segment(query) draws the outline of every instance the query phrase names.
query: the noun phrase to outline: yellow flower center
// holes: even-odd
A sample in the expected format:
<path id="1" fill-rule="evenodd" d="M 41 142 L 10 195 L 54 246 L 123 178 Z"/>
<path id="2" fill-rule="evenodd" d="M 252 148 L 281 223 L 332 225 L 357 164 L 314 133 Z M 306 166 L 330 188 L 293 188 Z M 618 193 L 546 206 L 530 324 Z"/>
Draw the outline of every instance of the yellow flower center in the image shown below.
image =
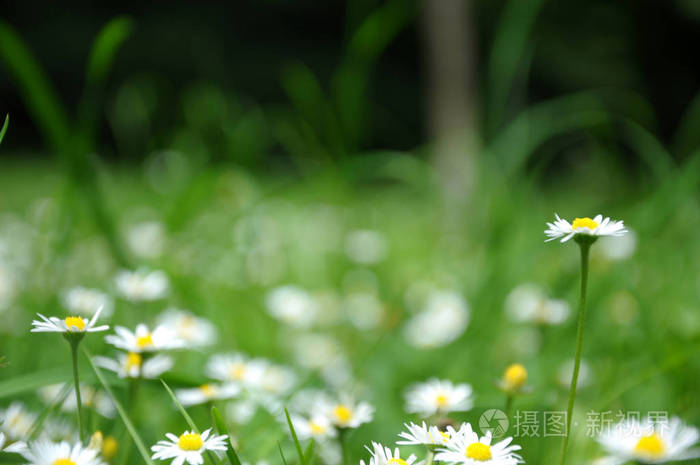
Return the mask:
<path id="1" fill-rule="evenodd" d="M 436 396 L 436 403 L 439 408 L 442 408 L 448 405 L 448 398 L 445 394 L 440 394 Z"/>
<path id="2" fill-rule="evenodd" d="M 392 458 L 386 463 L 389 465 L 393 464 L 400 465 L 408 465 L 408 463 L 404 460 L 400 458 Z"/>
<path id="3" fill-rule="evenodd" d="M 141 366 L 142 362 L 142 357 L 140 354 L 132 352 L 127 353 L 126 362 L 126 369 L 128 370 L 132 368 L 137 368 Z"/>
<path id="4" fill-rule="evenodd" d="M 575 230 L 582 228 L 588 228 L 592 230 L 598 227 L 598 223 L 590 218 L 586 217 L 584 218 L 575 218 L 572 224 L 572 228 Z"/>
<path id="5" fill-rule="evenodd" d="M 142 349 L 153 345 L 152 335 L 149 331 L 147 334 L 143 336 L 137 337 L 136 342 L 137 346 Z"/>
<path id="6" fill-rule="evenodd" d="M 60 458 L 62 459 L 58 459 L 53 462 L 52 461 L 52 465 L 75 465 L 77 464 L 68 458 Z"/>
<path id="7" fill-rule="evenodd" d="M 243 379 L 245 374 L 246 368 L 245 364 L 239 363 L 237 363 L 232 366 L 231 371 L 231 377 L 236 380 L 241 380 Z"/>
<path id="8" fill-rule="evenodd" d="M 440 433 L 442 437 L 443 442 L 447 443 L 447 442 L 450 438 L 450 437 L 449 433 L 442 431 L 440 431 Z"/>
<path id="9" fill-rule="evenodd" d="M 334 410 L 334 414 L 339 423 L 346 423 L 350 421 L 352 417 L 352 411 L 347 406 L 343 405 L 337 405 Z"/>
<path id="10" fill-rule="evenodd" d="M 178 446 L 181 450 L 190 451 L 198 450 L 202 447 L 203 443 L 202 439 L 200 435 L 195 433 L 185 433 L 180 436 L 178 442 Z"/>
<path id="11" fill-rule="evenodd" d="M 662 456 L 666 448 L 662 439 L 655 433 L 642 437 L 638 442 L 634 450 L 639 454 L 647 457 L 656 458 Z"/>
<path id="12" fill-rule="evenodd" d="M 199 388 L 203 395 L 208 398 L 215 396 L 216 392 L 216 387 L 210 384 L 204 384 L 199 387 Z"/>
<path id="13" fill-rule="evenodd" d="M 466 457 L 479 461 L 486 461 L 491 459 L 492 457 L 490 446 L 477 442 L 469 445 L 466 450 Z"/>
<path id="14" fill-rule="evenodd" d="M 68 316 L 64 321 L 69 331 L 74 331 L 74 326 L 78 331 L 82 331 L 85 327 L 85 322 L 82 317 L 72 316 Z"/>
<path id="15" fill-rule="evenodd" d="M 115 456 L 118 449 L 118 441 L 113 436 L 109 436 L 104 439 L 102 446 L 101 452 L 103 457 L 107 460 L 109 460 Z"/>
<path id="16" fill-rule="evenodd" d="M 310 429 L 313 434 L 324 434 L 327 428 L 312 421 L 309 424 Z"/>
<path id="17" fill-rule="evenodd" d="M 505 385 L 507 389 L 512 391 L 516 391 L 523 387 L 527 379 L 527 372 L 526 368 L 522 365 L 516 363 L 509 366 L 506 370 L 504 374 L 504 379 Z"/>

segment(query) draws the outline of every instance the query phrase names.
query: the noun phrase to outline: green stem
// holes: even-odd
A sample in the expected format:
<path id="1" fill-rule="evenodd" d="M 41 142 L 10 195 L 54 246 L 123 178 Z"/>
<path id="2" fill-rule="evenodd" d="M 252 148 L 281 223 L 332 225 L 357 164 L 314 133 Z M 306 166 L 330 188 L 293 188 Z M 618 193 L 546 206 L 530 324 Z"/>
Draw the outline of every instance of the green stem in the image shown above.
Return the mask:
<path id="1" fill-rule="evenodd" d="M 505 406 L 505 413 L 507 418 L 509 419 L 510 417 L 510 412 L 512 407 L 514 396 L 510 394 L 507 394 Z"/>
<path id="2" fill-rule="evenodd" d="M 581 265 L 581 292 L 578 316 L 576 347 L 573 372 L 571 382 L 567 410 L 567 415 L 566 419 L 567 425 L 562 444 L 559 465 L 564 465 L 568 440 L 571 433 L 571 429 L 572 415 L 574 404 L 578 379 L 582 347 L 586 305 L 586 294 L 588 277 L 589 259 L 589 252 L 592 242 L 584 241 L 577 241 L 580 247 Z"/>
<path id="3" fill-rule="evenodd" d="M 83 427 L 83 422 L 82 405 L 80 391 L 80 386 L 78 368 L 78 348 L 79 342 L 71 341 L 71 347 L 73 370 L 74 386 L 77 408 L 77 419 L 78 429 L 81 441 L 83 444 L 85 441 L 85 433 Z"/>
<path id="4" fill-rule="evenodd" d="M 429 446 L 426 459 L 426 465 L 433 465 L 434 455 L 434 451 Z"/>
<path id="5" fill-rule="evenodd" d="M 348 429 L 344 428 L 340 428 L 338 431 L 338 436 L 340 444 L 341 449 L 342 461 L 342 465 L 348 465 L 347 448 L 347 435 Z"/>
<path id="6" fill-rule="evenodd" d="M 128 405 L 127 409 L 128 415 L 136 425 L 137 401 L 142 378 L 140 370 L 139 372 L 139 376 L 130 379 L 129 382 Z M 122 438 L 122 442 L 124 445 L 122 452 L 122 457 L 121 464 L 126 465 L 129 461 L 131 450 L 132 442 L 128 436 L 128 431 L 124 431 Z"/>

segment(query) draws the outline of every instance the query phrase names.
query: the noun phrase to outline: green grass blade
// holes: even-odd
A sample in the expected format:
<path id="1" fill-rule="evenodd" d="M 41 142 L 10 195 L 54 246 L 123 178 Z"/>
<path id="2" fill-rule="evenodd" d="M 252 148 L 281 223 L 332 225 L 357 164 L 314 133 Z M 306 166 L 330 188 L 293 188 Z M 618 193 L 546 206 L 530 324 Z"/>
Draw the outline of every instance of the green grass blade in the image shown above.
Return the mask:
<path id="1" fill-rule="evenodd" d="M 49 143 L 60 153 L 66 150 L 69 139 L 69 118 L 43 71 L 28 48 L 13 27 L 6 22 L 0 20 L 0 57 L 8 74 L 11 74 L 22 92 L 28 109 L 39 128 Z"/>
<path id="2" fill-rule="evenodd" d="M 70 383 L 66 383 L 49 405 L 46 406 L 37 418 L 30 428 L 28 436 L 30 440 L 36 439 L 36 438 L 41 430 L 43 424 L 46 419 L 58 406 L 62 405 L 70 392 L 72 386 Z"/>
<path id="3" fill-rule="evenodd" d="M 299 457 L 300 464 L 305 464 L 305 459 L 303 451 L 300 443 L 292 423 L 288 410 L 285 408 L 284 410 L 286 418 L 295 446 L 297 453 Z"/>
<path id="4" fill-rule="evenodd" d="M 314 453 L 314 449 L 315 443 L 313 439 L 311 439 L 304 453 L 304 460 L 306 465 L 310 465 L 313 463 Z"/>
<path id="5" fill-rule="evenodd" d="M 286 459 L 282 450 L 281 443 L 278 442 L 278 448 L 280 455 L 282 459 L 283 465 L 288 465 L 288 463 Z"/>
<path id="6" fill-rule="evenodd" d="M 228 447 L 226 453 L 228 457 L 229 461 L 231 465 L 241 465 L 240 460 L 231 440 L 231 436 L 227 429 L 223 418 L 216 407 L 212 407 L 211 412 L 215 426 L 219 434 L 228 434 Z"/>
<path id="7" fill-rule="evenodd" d="M 200 430 L 199 430 L 189 414 L 187 412 L 184 407 L 177 398 L 174 393 L 165 381 L 161 377 L 160 381 L 170 396 L 177 408 L 184 418 L 188 424 L 191 430 L 200 435 Z M 205 452 L 209 460 L 212 464 L 216 464 L 220 462 L 219 461 L 210 450 Z"/>
<path id="8" fill-rule="evenodd" d="M 0 382 L 0 398 L 11 397 L 27 392 L 35 391 L 37 389 L 44 386 L 72 381 L 70 365 L 59 369 L 52 369 L 26 375 L 14 377 Z M 92 377 L 83 378 L 84 381 L 95 380 Z"/>
<path id="9" fill-rule="evenodd" d="M 87 79 L 88 85 L 93 85 L 101 83 L 105 79 L 111 68 L 117 53 L 119 49 L 129 36 L 133 28 L 133 21 L 127 17 L 121 16 L 111 20 L 102 28 L 94 42 L 88 62 L 87 71 Z"/>
<path id="10" fill-rule="evenodd" d="M 94 363 L 91 355 L 87 349 L 83 346 L 83 353 L 87 358 L 101 384 L 114 404 L 119 414 L 134 442 L 145 463 L 149 465 L 155 465 L 151 458 L 147 449 L 126 412 L 113 393 L 100 370 Z"/>
<path id="11" fill-rule="evenodd" d="M 9 114 L 7 114 L 2 128 L 0 131 L 0 143 L 2 143 L 2 139 L 3 140 L 9 125 Z"/>

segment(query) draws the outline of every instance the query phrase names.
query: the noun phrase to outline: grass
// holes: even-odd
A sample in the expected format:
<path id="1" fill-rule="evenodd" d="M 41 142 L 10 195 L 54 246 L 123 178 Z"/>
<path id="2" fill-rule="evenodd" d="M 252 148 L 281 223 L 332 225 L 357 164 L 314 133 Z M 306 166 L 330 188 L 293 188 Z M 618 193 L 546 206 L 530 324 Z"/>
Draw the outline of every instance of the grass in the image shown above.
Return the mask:
<path id="1" fill-rule="evenodd" d="M 113 323 L 130 325 L 152 318 L 168 304 L 190 309 L 218 324 L 220 341 L 212 350 L 177 355 L 177 363 L 167 382 L 174 387 L 204 383 L 201 367 L 209 352 L 234 349 L 298 367 L 289 350 L 298 332 L 280 325 L 264 311 L 265 293 L 273 286 L 291 282 L 315 291 L 348 292 L 354 276 L 373 276 L 386 313 L 378 329 L 359 330 L 344 322 L 322 329 L 340 344 L 351 361 L 356 383 L 340 385 L 379 407 L 374 421 L 349 436 L 350 464 L 368 455 L 361 447 L 373 439 L 391 444 L 409 416 L 403 412 L 402 392 L 408 384 L 435 376 L 473 384 L 477 398 L 475 410 L 453 417 L 475 423 L 486 408 L 502 408 L 506 398 L 493 385 L 509 362 L 521 362 L 529 369 L 532 394 L 517 398 L 512 410 L 564 410 L 567 389 L 555 380 L 561 364 L 573 357 L 574 317 L 562 326 L 538 329 L 512 323 L 503 315 L 503 302 L 510 289 L 523 282 L 536 282 L 575 307 L 578 274 L 576 246 L 544 243 L 543 226 L 557 212 L 563 216 L 602 213 L 623 219 L 637 234 L 638 247 L 632 258 L 612 262 L 593 249 L 589 287 L 589 307 L 583 357 L 592 369 L 591 384 L 579 390 L 574 417 L 584 428 L 587 411 L 665 410 L 692 424 L 700 423 L 695 382 L 700 376 L 700 319 L 698 309 L 699 213 L 696 182 L 687 171 L 678 171 L 676 182 L 662 183 L 658 187 L 606 185 L 584 170 L 565 178 L 547 180 L 526 178 L 507 184 L 489 184 L 489 173 L 484 173 L 481 192 L 458 229 L 445 230 L 435 190 L 383 175 L 363 173 L 350 182 L 329 171 L 301 179 L 285 176 L 258 178 L 233 166 L 196 172 L 174 195 L 163 195 L 137 171 L 113 167 L 101 174 L 108 209 L 123 232 L 134 221 L 146 218 L 164 222 L 168 232 L 168 251 L 158 258 L 132 261 L 165 270 L 172 279 L 172 295 L 165 301 L 139 306 L 117 299 Z M 0 184 L 5 185 L 0 203 L 0 238 L 26 248 L 15 304 L 5 311 L 0 351 L 7 361 L 0 389 L 3 404 L 18 397 L 37 411 L 42 408 L 33 391 L 40 385 L 69 379 L 69 372 L 59 375 L 53 366 L 68 366 L 64 351 L 52 351 L 53 336 L 27 333 L 33 313 L 61 314 L 57 295 L 68 286 L 83 285 L 114 292 L 112 277 L 119 266 L 90 220 L 90 210 L 72 210 L 68 232 L 58 208 L 64 180 L 47 165 L 2 162 Z M 407 288 L 422 280 L 461 292 L 469 302 L 472 320 L 463 336 L 443 349 L 417 350 L 406 343 L 400 330 L 409 313 L 405 301 Z M 228 421 L 242 460 L 279 462 L 278 439 L 288 460 L 302 451 L 288 436 L 287 426 L 259 410 L 247 425 Z M 167 432 L 183 431 L 185 424 L 158 382 L 144 380 L 141 407 L 132 417 L 147 448 Z M 365 268 L 350 262 L 343 251 L 344 234 L 353 229 L 375 229 L 384 234 L 391 247 L 387 260 Z M 555 460 L 559 438 L 518 438 L 529 464 Z M 592 440 L 581 433 L 571 438 L 569 464 L 600 455 Z M 210 410 L 204 405 L 188 409 L 195 424 L 211 426 Z M 111 353 L 98 335 L 84 340 L 92 353 Z M 120 432 L 120 423 L 98 419 L 97 426 L 107 434 Z M 320 385 L 319 375 L 296 368 L 307 385 Z M 126 394 L 125 385 L 105 373 L 118 399 Z"/>

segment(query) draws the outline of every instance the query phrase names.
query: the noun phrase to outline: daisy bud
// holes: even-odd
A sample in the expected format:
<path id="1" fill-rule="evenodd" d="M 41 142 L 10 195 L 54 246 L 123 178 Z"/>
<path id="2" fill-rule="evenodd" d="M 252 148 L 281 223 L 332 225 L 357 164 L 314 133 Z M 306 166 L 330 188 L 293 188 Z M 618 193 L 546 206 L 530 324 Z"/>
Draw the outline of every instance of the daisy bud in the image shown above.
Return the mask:
<path id="1" fill-rule="evenodd" d="M 521 364 L 515 363 L 507 367 L 504 373 L 502 381 L 502 386 L 504 390 L 512 394 L 521 391 L 527 380 L 527 369 Z"/>
<path id="2" fill-rule="evenodd" d="M 118 450 L 118 442 L 114 436 L 108 436 L 103 440 L 101 452 L 105 460 L 110 461 L 116 454 Z"/>

